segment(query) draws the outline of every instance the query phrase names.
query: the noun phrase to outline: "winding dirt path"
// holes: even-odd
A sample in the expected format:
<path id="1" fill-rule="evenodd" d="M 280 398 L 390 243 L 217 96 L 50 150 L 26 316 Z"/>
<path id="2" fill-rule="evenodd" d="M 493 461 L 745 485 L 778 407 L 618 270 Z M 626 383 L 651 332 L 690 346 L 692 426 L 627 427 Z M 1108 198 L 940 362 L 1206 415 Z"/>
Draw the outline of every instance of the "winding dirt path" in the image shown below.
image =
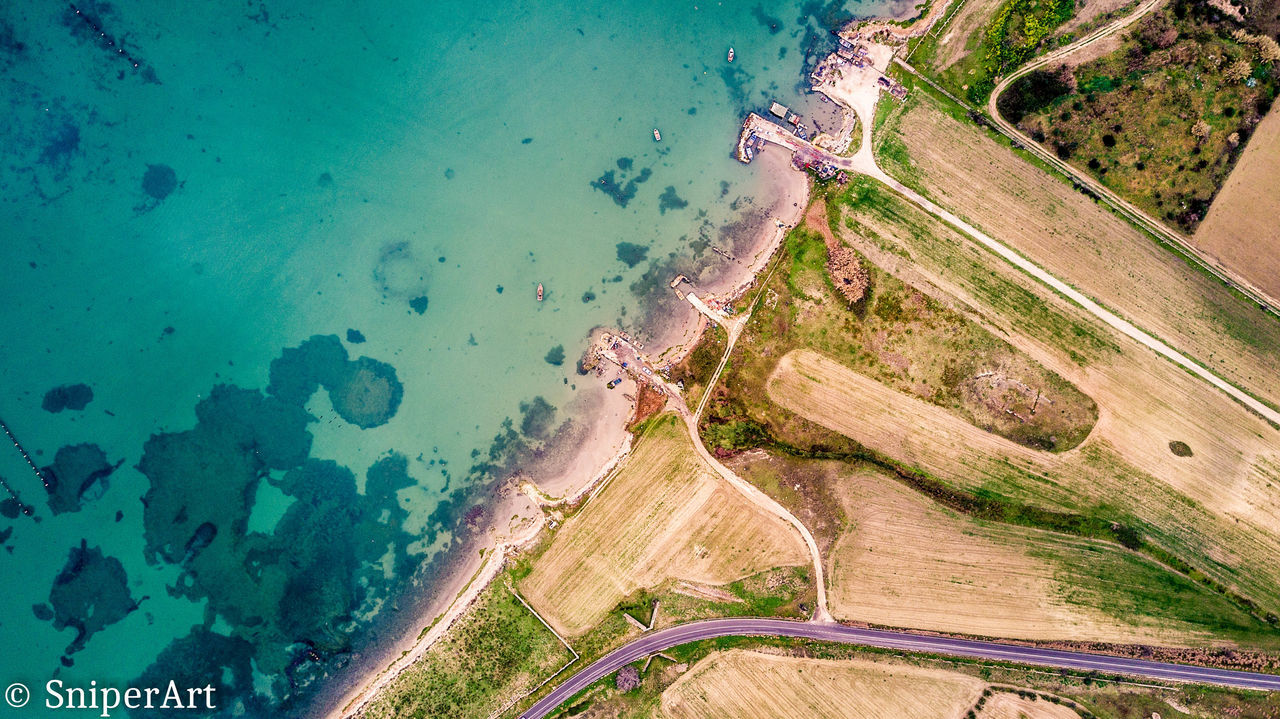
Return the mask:
<path id="1" fill-rule="evenodd" d="M 1011 73 L 997 84 L 987 102 L 986 111 L 999 130 L 1006 135 L 1017 140 L 1038 157 L 1075 181 L 1096 193 L 1134 223 L 1163 241 L 1176 247 L 1198 265 L 1219 279 L 1236 288 L 1255 302 L 1266 306 L 1271 313 L 1280 314 L 1280 298 L 1273 297 L 1201 251 L 1189 238 L 1121 197 L 1091 176 L 1079 171 L 1047 150 L 1001 116 L 997 106 L 999 98 L 1014 82 L 1037 69 L 1058 62 L 1092 45 L 1129 27 L 1161 5 L 1166 0 L 1145 0 L 1134 12 L 1097 30 L 1083 38 L 1035 59 Z M 916 71 L 903 63 L 899 63 L 917 75 Z"/>
<path id="2" fill-rule="evenodd" d="M 700 417 L 715 386 L 757 303 L 753 301 L 744 313 L 735 319 L 729 320 L 714 313 L 707 313 L 708 317 L 725 328 L 728 333 L 728 341 L 720 362 L 706 385 L 706 389 L 696 411 L 690 411 L 677 388 L 669 383 L 665 385 L 673 408 L 685 423 L 696 451 L 703 460 L 750 501 L 762 509 L 785 520 L 799 532 L 809 550 L 814 568 L 814 581 L 817 593 L 816 608 L 811 621 L 822 623 L 835 623 L 828 610 L 824 569 L 820 551 L 812 535 L 802 522 L 787 509 L 749 482 L 741 478 L 712 455 L 702 443 L 698 429 Z M 778 265 L 774 266 L 759 285 L 763 289 Z"/>

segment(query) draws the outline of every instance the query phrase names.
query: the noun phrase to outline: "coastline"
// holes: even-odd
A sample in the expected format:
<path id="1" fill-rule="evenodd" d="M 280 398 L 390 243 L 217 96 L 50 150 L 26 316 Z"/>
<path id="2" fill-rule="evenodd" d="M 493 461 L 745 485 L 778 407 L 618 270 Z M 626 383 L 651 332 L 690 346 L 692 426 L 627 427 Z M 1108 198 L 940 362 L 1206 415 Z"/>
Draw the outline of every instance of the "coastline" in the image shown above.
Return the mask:
<path id="1" fill-rule="evenodd" d="M 630 455 L 633 437 L 627 426 L 635 408 L 636 380 L 621 372 L 625 384 L 607 391 L 601 380 L 588 374 L 580 376 L 581 392 L 565 409 L 568 416 L 544 451 L 526 460 L 515 474 L 498 483 L 493 491 L 498 500 L 491 524 L 500 516 L 511 516 L 508 529 L 500 532 L 494 525 L 442 574 L 444 586 L 436 600 L 427 604 L 410 626 L 427 627 L 418 634 L 409 634 L 382 654 L 397 657 L 370 670 L 352 683 L 339 701 L 324 707 L 326 719 L 354 719 L 377 695 L 430 649 L 474 603 L 512 557 L 538 541 L 548 524 L 548 509 L 578 503 L 599 487 Z M 771 147 L 752 161 L 755 189 L 751 207 L 719 232 L 718 241 L 730 248 L 731 257 L 719 262 L 704 261 L 688 274 L 699 295 L 733 303 L 748 293 L 779 250 L 788 231 L 800 223 L 810 200 L 811 186 L 808 174 L 794 168 L 789 153 Z M 633 331 L 647 336 L 646 354 L 660 366 L 674 364 L 691 351 L 709 322 L 685 300 L 660 296 L 644 327 Z M 838 33 L 842 36 L 882 34 L 897 42 L 930 29 L 952 3 L 947 0 L 934 0 L 922 15 L 915 6 L 899 15 L 857 20 Z M 590 333 L 593 338 L 603 329 L 598 327 Z"/>
<path id="2" fill-rule="evenodd" d="M 378 651 L 381 661 L 370 660 L 371 666 L 344 691 L 319 704 L 317 713 L 327 719 L 357 718 L 381 691 L 425 654 L 471 606 L 501 572 L 510 557 L 537 542 L 547 524 L 544 507 L 578 503 L 615 471 L 630 453 L 633 436 L 626 427 L 634 410 L 637 385 L 629 376 L 616 390 L 605 390 L 602 381 L 588 374 L 581 377 L 581 394 L 565 409 L 570 418 L 561 425 L 547 452 L 527 460 L 516 474 L 497 484 L 493 491 L 498 500 L 490 524 L 499 523 L 498 517 L 512 517 L 505 531 L 493 526 L 440 574 L 442 583 L 435 600 L 427 603 L 407 626 L 427 628 Z M 736 297 L 749 289 L 780 247 L 787 231 L 799 221 L 809 200 L 809 176 L 791 167 L 790 158 L 781 151 L 764 154 L 752 165 L 759 165 L 755 196 L 769 198 L 768 204 L 736 222 L 754 225 L 731 240 L 737 262 L 711 264 L 700 273 L 698 287 L 722 297 Z M 651 355 L 673 363 L 694 347 L 707 320 L 683 301 L 687 311 L 674 316 L 674 320 L 654 333 L 663 343 L 649 349 Z"/>
<path id="3" fill-rule="evenodd" d="M 535 511 L 527 517 L 518 512 L 511 521 L 518 526 L 503 534 L 490 529 L 487 540 L 477 549 L 474 545 L 452 566 L 442 573 L 444 584 L 435 601 L 429 603 L 411 626 L 424 627 L 417 635 L 410 633 L 380 653 L 383 659 L 352 684 L 352 688 L 319 707 L 318 715 L 331 719 L 340 719 L 357 716 L 392 682 L 426 653 L 472 605 L 480 595 L 500 573 L 510 555 L 536 542 L 546 524 L 545 515 L 535 507 Z M 500 504 L 495 514 L 505 514 L 505 510 L 533 505 L 524 494 L 515 493 Z M 387 663 L 386 657 L 396 657 Z"/>

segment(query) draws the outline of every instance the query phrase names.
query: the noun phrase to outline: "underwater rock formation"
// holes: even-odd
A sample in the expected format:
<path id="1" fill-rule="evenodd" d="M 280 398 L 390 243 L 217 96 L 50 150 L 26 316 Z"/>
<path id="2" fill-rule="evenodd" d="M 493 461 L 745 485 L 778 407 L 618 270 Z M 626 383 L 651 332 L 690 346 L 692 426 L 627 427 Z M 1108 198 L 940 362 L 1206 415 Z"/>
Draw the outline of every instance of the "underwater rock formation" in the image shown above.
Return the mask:
<path id="1" fill-rule="evenodd" d="M 625 208 L 638 192 L 638 185 L 648 180 L 652 174 L 652 170 L 644 167 L 637 175 L 629 179 L 625 178 L 619 179 L 615 170 L 607 170 L 593 183 L 592 187 L 605 193 L 620 207 Z M 631 167 L 629 158 L 622 158 L 627 161 L 624 169 L 621 159 L 617 165 L 625 171 Z"/>
<path id="2" fill-rule="evenodd" d="M 42 407 L 46 412 L 57 413 L 65 409 L 76 410 L 82 410 L 95 398 L 92 390 L 87 384 L 79 384 L 65 385 L 55 387 L 47 391 L 43 398 Z"/>
<path id="3" fill-rule="evenodd" d="M 354 473 L 334 461 L 311 458 L 312 438 L 307 425 L 315 419 L 304 407 L 314 392 L 324 386 L 341 416 L 361 427 L 383 423 L 396 411 L 402 391 L 392 366 L 366 357 L 351 361 L 337 336 L 317 336 L 283 352 L 271 365 L 268 393 L 226 385 L 218 386 L 196 406 L 197 423 L 191 430 L 152 435 L 137 468 L 151 481 L 143 502 L 147 561 L 177 566 L 182 573 L 169 593 L 205 604 L 207 616 L 225 622 L 230 639 L 201 630 L 167 649 L 185 656 L 201 643 L 212 642 L 218 652 L 243 641 L 256 668 L 272 678 L 271 695 L 276 700 L 289 696 L 331 661 L 344 661 L 360 628 L 358 621 L 417 569 L 408 548 L 421 538 L 401 527 L 407 516 L 395 493 L 414 484 L 404 456 L 391 453 L 368 470 L 365 494 L 360 494 Z M 247 530 L 260 482 L 266 481 L 294 500 L 269 532 Z"/>
<path id="4" fill-rule="evenodd" d="M 431 266 L 417 255 L 410 244 L 406 242 L 390 243 L 383 248 L 372 274 L 375 287 L 385 297 L 393 297 L 407 301 L 425 295 L 428 289 Z"/>
<path id="5" fill-rule="evenodd" d="M 403 396 L 403 388 L 392 365 L 363 356 L 352 362 L 337 335 L 315 335 L 295 348 L 286 349 L 271 365 L 268 392 L 281 400 L 302 406 L 320 386 L 328 391 L 335 410 L 345 421 L 366 429 L 384 424 L 395 415 Z"/>
<path id="6" fill-rule="evenodd" d="M 674 186 L 667 186 L 659 198 L 659 206 L 660 214 L 665 214 L 667 210 L 676 209 L 682 209 L 688 206 L 688 202 L 678 195 Z"/>
<path id="7" fill-rule="evenodd" d="M 95 444 L 66 445 L 57 451 L 53 464 L 40 469 L 45 479 L 50 509 L 55 515 L 67 512 L 75 512 L 81 510 L 81 501 L 98 499 L 109 488 L 108 477 L 123 463 L 123 459 L 114 464 L 108 462 L 105 452 Z"/>
<path id="8" fill-rule="evenodd" d="M 649 248 L 647 246 L 623 241 L 623 242 L 617 243 L 616 248 L 617 258 L 630 268 L 635 266 L 646 259 Z"/>
<path id="9" fill-rule="evenodd" d="M 88 548 L 86 540 L 82 540 L 80 546 L 73 548 L 64 567 L 55 579 L 49 598 L 54 629 L 61 630 L 71 626 L 78 634 L 65 651 L 68 656 L 82 649 L 93 634 L 121 620 L 139 607 L 129 593 L 126 573 L 121 562 L 113 557 L 104 556 L 99 547 Z M 48 612 L 36 609 L 37 616 L 48 616 Z"/>
<path id="10" fill-rule="evenodd" d="M 201 713 L 201 718 L 241 716 L 269 716 L 268 707 L 264 698 L 253 692 L 252 646 L 248 641 L 215 633 L 197 625 L 185 636 L 173 640 L 130 686 L 147 687 L 166 687 L 171 680 L 181 687 L 214 687 L 215 704 L 218 708 L 212 713 Z M 186 712 L 157 707 L 150 709 L 129 709 L 130 719 L 161 719 L 175 715 L 184 716 Z"/>
<path id="11" fill-rule="evenodd" d="M 142 179 L 142 188 L 147 195 L 157 202 L 162 201 L 170 195 L 178 186 L 178 179 L 174 169 L 166 165 L 149 165 Z"/>

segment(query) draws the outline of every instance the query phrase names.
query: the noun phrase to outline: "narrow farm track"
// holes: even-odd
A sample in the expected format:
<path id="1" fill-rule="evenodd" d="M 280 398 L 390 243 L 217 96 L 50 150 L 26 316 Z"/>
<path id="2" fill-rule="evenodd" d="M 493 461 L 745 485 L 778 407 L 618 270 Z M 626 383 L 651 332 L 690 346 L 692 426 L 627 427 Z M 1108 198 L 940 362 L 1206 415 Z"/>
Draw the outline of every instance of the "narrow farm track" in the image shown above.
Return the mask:
<path id="1" fill-rule="evenodd" d="M 1011 73 L 997 84 L 988 99 L 986 111 L 998 130 L 1021 143 L 1040 159 L 1081 185 L 1087 187 L 1136 225 L 1176 248 L 1198 266 L 1239 291 L 1274 314 L 1280 315 L 1280 298 L 1273 297 L 1206 255 L 1184 235 L 1121 197 L 1092 177 L 1076 169 L 1047 150 L 1001 116 L 997 106 L 999 98 L 1014 82 L 1037 69 L 1064 60 L 1077 52 L 1129 27 L 1158 7 L 1164 0 L 1145 0 L 1134 12 L 1096 31 L 1077 41 L 1035 59 Z M 900 62 L 903 67 L 918 75 L 914 68 Z"/>
<path id="2" fill-rule="evenodd" d="M 665 385 L 672 404 L 685 423 L 696 451 L 705 462 L 744 496 L 762 509 L 785 520 L 799 532 L 806 545 L 811 556 L 814 573 L 814 582 L 817 594 L 816 607 L 812 621 L 822 623 L 830 623 L 834 621 L 829 613 L 822 557 L 815 540 L 805 525 L 791 512 L 749 482 L 739 477 L 710 453 L 701 441 L 698 428 L 701 415 L 710 396 L 754 310 L 754 301 L 739 318 L 727 322 L 713 314 L 707 315 L 726 329 L 728 336 L 726 347 L 718 366 L 706 385 L 706 389 L 696 411 L 690 411 L 676 387 L 670 384 Z M 772 270 L 758 286 L 764 288 L 772 274 Z"/>

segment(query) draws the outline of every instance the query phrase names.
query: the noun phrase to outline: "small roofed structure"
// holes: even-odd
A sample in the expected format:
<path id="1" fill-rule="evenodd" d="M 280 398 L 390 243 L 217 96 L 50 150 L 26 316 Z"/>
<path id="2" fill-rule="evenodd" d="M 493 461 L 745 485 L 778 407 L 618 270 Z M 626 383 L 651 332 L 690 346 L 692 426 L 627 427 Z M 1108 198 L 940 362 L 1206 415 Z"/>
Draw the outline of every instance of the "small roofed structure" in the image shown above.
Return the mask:
<path id="1" fill-rule="evenodd" d="M 775 101 L 771 103 L 770 113 L 779 118 L 785 118 L 788 113 L 788 108 Z"/>

